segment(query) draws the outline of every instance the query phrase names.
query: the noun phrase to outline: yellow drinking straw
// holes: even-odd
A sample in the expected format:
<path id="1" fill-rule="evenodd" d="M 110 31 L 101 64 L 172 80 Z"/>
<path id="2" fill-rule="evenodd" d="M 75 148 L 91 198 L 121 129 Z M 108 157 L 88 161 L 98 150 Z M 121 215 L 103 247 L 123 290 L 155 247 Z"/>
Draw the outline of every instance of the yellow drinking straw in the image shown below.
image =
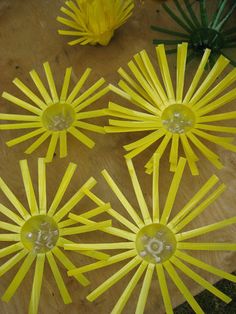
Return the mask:
<path id="1" fill-rule="evenodd" d="M 68 27 L 68 29 L 57 31 L 61 35 L 72 36 L 76 38 L 68 43 L 70 45 L 75 45 L 77 44 L 84 45 L 88 44 L 93 45 L 99 44 L 104 46 L 108 45 L 114 34 L 114 31 L 124 24 L 131 15 L 134 7 L 134 0 L 70 0 L 65 2 L 66 7 L 61 7 L 61 11 L 66 15 L 66 18 L 57 16 L 57 21 Z"/>
<path id="2" fill-rule="evenodd" d="M 133 60 L 128 63 L 129 68 L 133 77 L 120 67 L 118 71 L 122 78 L 119 82 L 117 87 L 110 85 L 110 89 L 136 106 L 135 110 L 113 102 L 109 102 L 109 115 L 117 118 L 109 120 L 110 126 L 105 127 L 106 132 L 110 133 L 123 132 L 145 132 L 149 130 L 149 134 L 123 147 L 128 153 L 124 156 L 129 159 L 138 155 L 155 143 L 160 140 L 156 152 L 162 157 L 169 143 L 171 145 L 169 159 L 171 171 L 176 171 L 179 157 L 179 148 L 182 146 L 192 174 L 197 176 L 199 172 L 196 162 L 200 159 L 193 146 L 211 162 L 216 168 L 221 169 L 223 166 L 218 155 L 205 145 L 202 139 L 220 146 L 227 150 L 236 151 L 236 146 L 232 144 L 234 138 L 212 135 L 211 132 L 236 134 L 236 127 L 222 126 L 221 122 L 231 119 L 236 119 L 236 111 L 230 111 L 212 114 L 216 110 L 236 99 L 236 88 L 227 90 L 236 80 L 236 69 L 231 70 L 223 79 L 219 80 L 219 77 L 230 61 L 221 55 L 210 72 L 204 77 L 206 67 L 211 51 L 206 49 L 195 75 L 184 97 L 185 83 L 185 73 L 188 47 L 187 43 L 178 44 L 177 61 L 176 84 L 175 90 L 172 82 L 164 45 L 160 45 L 156 47 L 157 58 L 163 82 L 162 84 L 145 50 L 135 55 Z M 153 172 L 153 158 L 152 156 L 145 166 L 147 174 Z"/>
<path id="3" fill-rule="evenodd" d="M 90 223 L 85 226 L 74 226 L 76 222 L 70 219 L 64 219 L 85 195 L 83 189 L 90 190 L 96 183 L 95 179 L 91 178 L 66 202 L 62 200 L 77 166 L 71 162 L 64 175 L 53 200 L 50 206 L 47 205 L 46 178 L 45 161 L 41 157 L 38 161 L 38 202 L 35 194 L 27 161 L 21 160 L 20 165 L 23 182 L 28 203 L 28 211 L 21 203 L 2 179 L 0 177 L 0 188 L 15 209 L 16 210 L 12 210 L 0 203 L 0 212 L 8 218 L 10 222 L 0 221 L 0 228 L 9 232 L 0 234 L 0 241 L 9 242 L 14 242 L 12 244 L 0 249 L 0 258 L 13 254 L 13 256 L 0 266 L 0 277 L 8 272 L 18 263 L 23 260 L 21 265 L 15 276 L 2 297 L 3 301 L 8 302 L 13 296 L 31 267 L 35 260 L 35 271 L 29 308 L 29 314 L 36 314 L 38 310 L 42 282 L 45 262 L 47 259 L 61 296 L 65 304 L 72 302 L 70 295 L 57 265 L 56 258 L 63 265 L 66 270 L 74 269 L 75 265 L 69 259 L 64 252 L 63 245 L 69 243 L 74 243 L 66 237 L 72 235 L 76 235 L 96 230 L 100 230 L 111 225 L 111 221 L 109 220 L 96 223 L 90 220 Z M 107 204 L 103 204 L 78 216 L 81 220 L 91 218 L 105 211 L 111 205 Z M 108 259 L 109 255 L 92 250 L 78 252 L 81 254 L 92 257 L 98 260 Z M 83 286 L 87 286 L 90 282 L 83 274 L 75 275 L 75 279 Z"/>
<path id="4" fill-rule="evenodd" d="M 6 92 L 2 93 L 3 98 L 33 114 L 30 115 L 12 114 L 0 114 L 0 120 L 18 121 L 16 123 L 0 124 L 0 130 L 31 129 L 35 129 L 19 137 L 12 139 L 6 143 L 10 147 L 36 137 L 38 138 L 26 149 L 25 153 L 30 154 L 36 150 L 46 139 L 50 138 L 50 141 L 45 159 L 46 163 L 51 161 L 55 152 L 57 144 L 59 141 L 61 159 L 67 155 L 67 137 L 69 133 L 79 141 L 91 149 L 95 145 L 94 141 L 84 134 L 81 130 L 87 130 L 103 134 L 105 130 L 101 127 L 84 121 L 85 120 L 106 115 L 106 110 L 102 109 L 87 111 L 83 110 L 106 94 L 109 90 L 107 86 L 103 87 L 105 80 L 101 78 L 89 88 L 82 92 L 81 91 L 92 69 L 87 68 L 69 94 L 68 92 L 70 83 L 70 79 L 73 72 L 71 67 L 66 69 L 63 83 L 60 95 L 58 95 L 50 66 L 48 62 L 43 64 L 50 92 L 48 92 L 35 70 L 30 71 L 30 75 L 39 92 L 40 97 L 33 92 L 21 81 L 17 78 L 12 81 L 29 99 L 30 103 L 22 100 Z"/>
<path id="5" fill-rule="evenodd" d="M 166 275 L 168 275 L 195 312 L 200 314 L 204 312 L 182 280 L 176 269 L 188 276 L 220 299 L 227 303 L 232 299 L 219 290 L 195 271 L 191 269 L 191 265 L 232 281 L 236 283 L 236 276 L 230 274 L 197 259 L 181 250 L 207 250 L 217 251 L 236 250 L 236 243 L 211 243 L 191 242 L 185 241 L 196 237 L 228 226 L 236 222 L 236 217 L 231 218 L 191 230 L 183 231 L 184 227 L 197 217 L 212 203 L 217 199 L 225 189 L 225 185 L 221 184 L 213 190 L 219 180 L 214 174 L 189 201 L 180 209 L 175 217 L 170 219 L 171 214 L 186 163 L 186 159 L 180 158 L 168 192 L 163 211 L 159 207 L 159 155 L 154 154 L 153 163 L 152 212 L 150 212 L 142 191 L 131 160 L 126 160 L 130 176 L 139 206 L 141 215 L 137 211 L 127 199 L 107 171 L 103 170 L 102 175 L 127 212 L 131 219 L 127 219 L 113 209 L 106 212 L 130 230 L 128 231 L 117 228 L 103 228 L 103 232 L 110 233 L 122 239 L 120 242 L 85 244 L 65 244 L 65 250 L 91 250 L 95 249 L 104 250 L 124 250 L 124 252 L 112 256 L 106 260 L 97 262 L 68 271 L 69 276 L 79 275 L 126 260 L 130 260 L 118 271 L 87 296 L 88 301 L 93 301 L 113 286 L 130 272 L 136 269 L 134 274 L 111 312 L 113 314 L 121 313 L 136 286 L 142 278 L 142 284 L 135 313 L 142 314 L 144 311 L 153 275 L 156 272 L 167 314 L 173 313 L 171 301 L 167 286 Z M 85 193 L 96 202 L 99 207 L 105 203 L 86 188 Z"/>

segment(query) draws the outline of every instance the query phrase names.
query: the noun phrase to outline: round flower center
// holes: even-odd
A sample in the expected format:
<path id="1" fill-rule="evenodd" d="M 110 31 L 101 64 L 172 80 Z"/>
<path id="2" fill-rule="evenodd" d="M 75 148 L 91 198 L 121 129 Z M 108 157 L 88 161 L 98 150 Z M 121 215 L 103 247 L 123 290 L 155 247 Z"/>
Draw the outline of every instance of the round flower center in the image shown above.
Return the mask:
<path id="1" fill-rule="evenodd" d="M 206 48 L 208 48 L 214 51 L 217 51 L 221 49 L 224 45 L 224 39 L 222 35 L 217 31 L 213 29 L 205 28 L 201 28 L 197 29 L 191 34 L 190 39 L 192 46 L 196 53 L 203 54 Z"/>
<path id="2" fill-rule="evenodd" d="M 28 220 L 24 224 L 21 231 L 21 240 L 23 244 L 27 249 L 36 253 L 45 253 L 49 251 L 56 245 L 59 235 L 59 231 L 56 222 L 50 217 L 46 215 L 38 215 L 32 217 Z"/>
<path id="3" fill-rule="evenodd" d="M 143 227 L 138 233 L 136 237 L 136 249 L 139 255 L 146 261 L 154 264 L 158 263 L 162 263 L 170 259 L 170 257 L 174 254 L 176 247 L 176 241 L 175 236 L 169 228 L 164 225 L 158 223 L 154 223 Z"/>
<path id="4" fill-rule="evenodd" d="M 194 126 L 195 122 L 195 115 L 191 109 L 184 105 L 179 104 L 175 104 L 167 107 L 163 112 L 161 118 L 163 126 L 170 132 L 173 133 L 177 133 L 179 134 L 188 132 Z"/>
<path id="5" fill-rule="evenodd" d="M 71 106 L 67 104 L 63 104 L 57 103 L 59 104 L 54 104 L 49 106 L 44 112 L 42 116 L 42 120 L 45 127 L 49 130 L 54 131 L 58 131 L 65 130 L 71 126 L 75 119 L 75 112 L 72 106 Z"/>

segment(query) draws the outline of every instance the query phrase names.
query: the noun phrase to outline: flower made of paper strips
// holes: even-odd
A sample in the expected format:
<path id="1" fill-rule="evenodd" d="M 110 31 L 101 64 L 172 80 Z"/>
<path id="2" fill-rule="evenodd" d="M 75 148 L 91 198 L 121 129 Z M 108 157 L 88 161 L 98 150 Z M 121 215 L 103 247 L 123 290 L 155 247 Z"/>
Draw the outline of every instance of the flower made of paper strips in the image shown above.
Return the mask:
<path id="1" fill-rule="evenodd" d="M 236 133 L 236 127 L 222 126 L 222 121 L 236 118 L 236 111 L 212 114 L 215 111 L 236 98 L 236 87 L 230 91 L 226 90 L 236 81 L 236 68 L 230 72 L 214 86 L 213 85 L 230 61 L 221 55 L 207 76 L 203 78 L 204 70 L 210 55 L 210 50 L 206 49 L 203 57 L 185 96 L 184 91 L 186 78 L 185 73 L 187 54 L 187 43 L 178 45 L 176 83 L 176 91 L 174 91 L 164 45 L 156 46 L 157 57 L 164 86 L 162 84 L 147 54 L 144 50 L 134 56 L 134 60 L 130 61 L 128 65 L 135 79 L 121 68 L 117 71 L 124 78 L 118 84 L 120 88 L 110 85 L 111 89 L 141 110 L 136 110 L 110 102 L 108 114 L 118 119 L 109 120 L 110 126 L 104 128 L 108 133 L 125 132 L 151 132 L 135 142 L 124 146 L 125 150 L 130 151 L 124 156 L 129 159 L 136 156 L 161 139 L 155 152 L 162 156 L 170 142 L 171 146 L 169 159 L 171 172 L 176 170 L 179 156 L 179 147 L 182 143 L 183 150 L 193 175 L 199 174 L 196 163 L 199 159 L 192 146 L 205 156 L 218 170 L 223 167 L 218 155 L 205 145 L 202 139 L 211 142 L 231 151 L 236 151 L 236 146 L 231 143 L 235 138 L 212 135 L 210 131 L 221 133 Z M 153 156 L 145 165 L 147 173 L 151 173 L 153 166 Z"/>
<path id="2" fill-rule="evenodd" d="M 82 111 L 108 92 L 108 87 L 98 90 L 106 81 L 102 78 L 78 96 L 92 69 L 87 68 L 72 90 L 68 95 L 69 84 L 72 71 L 71 67 L 66 69 L 64 80 L 60 96 L 58 95 L 52 73 L 48 62 L 43 64 L 51 95 L 48 92 L 35 70 L 30 71 L 30 75 L 38 90 L 42 98 L 39 97 L 17 78 L 12 82 L 35 104 L 31 104 L 12 95 L 6 92 L 3 93 L 2 97 L 33 114 L 34 115 L 8 114 L 0 114 L 0 120 L 19 121 L 18 123 L 0 124 L 0 130 L 31 129 L 35 130 L 13 139 L 7 142 L 7 146 L 12 146 L 23 142 L 34 137 L 39 137 L 27 149 L 25 153 L 30 154 L 38 148 L 46 139 L 50 138 L 50 141 L 45 160 L 49 163 L 52 159 L 58 142 L 60 143 L 60 158 L 67 156 L 67 138 L 69 133 L 89 148 L 92 148 L 96 144 L 80 130 L 87 130 L 99 133 L 104 133 L 103 127 L 99 126 L 83 121 L 84 120 L 106 115 L 105 110 L 101 109 L 100 110 Z"/>
<path id="3" fill-rule="evenodd" d="M 225 184 L 219 185 L 215 190 L 211 191 L 219 180 L 214 174 L 201 188 L 178 212 L 174 217 L 170 219 L 171 212 L 173 208 L 185 165 L 187 159 L 181 158 L 179 162 L 167 195 L 163 211 L 159 207 L 159 158 L 155 153 L 154 158 L 154 165 L 152 195 L 152 216 L 149 210 L 143 194 L 131 160 L 127 160 L 127 165 L 141 213 L 141 216 L 128 200 L 105 169 L 102 173 L 108 184 L 130 216 L 130 221 L 121 215 L 117 216 L 117 211 L 107 212 L 130 230 L 115 228 L 113 235 L 126 240 L 122 242 L 84 244 L 65 244 L 65 250 L 89 250 L 93 249 L 104 250 L 124 250 L 124 252 L 112 256 L 105 261 L 100 261 L 68 271 L 68 274 L 72 276 L 85 273 L 127 260 L 132 259 L 86 297 L 89 301 L 93 301 L 113 286 L 130 272 L 135 270 L 134 274 L 111 312 L 113 314 L 121 313 L 137 284 L 142 280 L 142 285 L 135 313 L 143 314 L 154 272 L 156 271 L 165 307 L 167 313 L 173 313 L 166 277 L 168 275 L 196 313 L 204 313 L 199 305 L 175 269 L 179 270 L 226 303 L 231 302 L 230 298 L 211 284 L 195 271 L 191 269 L 191 265 L 232 281 L 236 283 L 236 276 L 229 274 L 198 259 L 181 250 L 194 250 L 219 251 L 236 250 L 236 243 L 206 243 L 185 241 L 236 223 L 236 217 L 231 218 L 191 230 L 183 231 L 184 227 L 201 214 L 225 189 Z M 92 191 L 87 191 L 88 196 L 96 201 L 98 205 L 103 206 L 103 201 L 92 195 Z M 105 227 L 102 231 L 110 233 Z"/>
<path id="4" fill-rule="evenodd" d="M 9 232 L 0 234 L 0 241 L 15 243 L 0 249 L 0 259 L 13 254 L 14 255 L 0 266 L 0 276 L 2 276 L 10 270 L 21 261 L 24 260 L 11 283 L 2 297 L 3 301 L 8 302 L 13 296 L 35 261 L 35 271 L 29 308 L 29 314 L 37 314 L 38 308 L 44 270 L 45 261 L 47 260 L 50 267 L 64 303 L 71 303 L 71 298 L 60 272 L 58 266 L 54 257 L 68 270 L 75 268 L 75 266 L 66 255 L 63 248 L 64 243 L 74 243 L 66 237 L 71 235 L 75 235 L 101 229 L 110 225 L 111 221 L 103 221 L 96 223 L 90 220 L 90 224 L 86 226 L 76 226 L 70 227 L 76 223 L 70 219 L 64 219 L 85 195 L 83 189 L 90 189 L 97 183 L 92 177 L 64 204 L 60 205 L 77 166 L 72 163 L 70 163 L 63 177 L 59 187 L 50 206 L 47 206 L 46 177 L 46 173 L 44 160 L 41 157 L 38 161 L 38 187 L 39 197 L 37 202 L 27 162 L 26 160 L 19 161 L 26 195 L 28 201 L 29 211 L 20 202 L 2 179 L 0 177 L 0 188 L 17 212 L 8 208 L 0 203 L 0 213 L 12 222 L 0 221 L 0 228 Z M 88 211 L 80 215 L 80 219 L 84 219 L 93 217 L 106 210 L 110 206 L 106 204 Z M 80 253 L 94 258 L 100 260 L 107 259 L 109 255 L 94 251 L 80 252 Z M 85 287 L 90 283 L 84 275 L 76 275 L 75 279 Z"/>
<path id="5" fill-rule="evenodd" d="M 67 43 L 70 45 L 74 45 L 79 44 L 84 45 L 88 44 L 93 45 L 99 44 L 104 46 L 108 45 L 114 34 L 114 31 L 124 24 L 131 15 L 134 7 L 134 0 L 70 0 L 65 2 L 68 8 L 61 7 L 62 12 L 70 18 L 57 17 L 58 21 L 72 29 L 73 30 L 60 30 L 57 32 L 61 35 L 73 36 L 77 38 Z"/>
<path id="6" fill-rule="evenodd" d="M 176 37 L 175 39 L 154 39 L 152 43 L 157 44 L 163 43 L 167 45 L 175 45 L 184 41 L 189 43 L 190 50 L 189 48 L 188 62 L 197 56 L 202 56 L 207 48 L 211 49 L 212 53 L 209 59 L 209 66 L 213 67 L 216 60 L 221 54 L 228 58 L 235 67 L 236 65 L 236 61 L 230 58 L 228 54 L 226 54 L 226 50 L 230 48 L 236 48 L 236 26 L 228 29 L 223 28 L 236 8 L 236 2 L 229 9 L 226 5 L 230 5 L 228 0 L 222 0 L 218 1 L 218 5 L 212 17 L 208 16 L 208 11 L 206 7 L 207 1 L 205 0 L 199 0 L 197 6 L 199 6 L 200 14 L 200 18 L 196 13 L 198 9 L 193 7 L 189 0 L 184 0 L 184 5 L 181 5 L 179 0 L 174 0 L 174 2 L 178 15 L 164 2 L 163 7 L 168 14 L 184 31 L 184 33 L 177 30 L 169 29 L 157 26 L 152 26 L 151 28 L 156 31 Z M 176 48 L 167 50 L 167 53 L 176 53 Z M 211 6 L 212 3 L 208 1 Z"/>

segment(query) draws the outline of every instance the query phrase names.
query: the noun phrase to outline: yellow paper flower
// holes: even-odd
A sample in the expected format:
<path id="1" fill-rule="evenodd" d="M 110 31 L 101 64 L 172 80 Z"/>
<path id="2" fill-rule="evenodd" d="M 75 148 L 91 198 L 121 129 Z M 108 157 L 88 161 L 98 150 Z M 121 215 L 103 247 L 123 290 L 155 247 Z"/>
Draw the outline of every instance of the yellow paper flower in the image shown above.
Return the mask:
<path id="1" fill-rule="evenodd" d="M 0 130 L 31 129 L 35 130 L 13 139 L 7 142 L 7 146 L 12 146 L 23 142 L 27 140 L 38 136 L 37 140 L 25 150 L 25 154 L 30 154 L 38 148 L 46 139 L 50 138 L 50 141 L 45 160 L 47 162 L 51 161 L 55 152 L 58 141 L 60 144 L 60 158 L 67 156 L 67 139 L 68 133 L 72 135 L 79 141 L 91 149 L 96 144 L 79 129 L 86 130 L 104 134 L 104 128 L 84 121 L 84 120 L 106 115 L 106 110 L 102 109 L 98 110 L 84 111 L 83 110 L 107 93 L 109 89 L 107 86 L 99 89 L 106 81 L 102 78 L 100 79 L 89 88 L 78 95 L 87 79 L 92 69 L 87 68 L 78 81 L 68 96 L 69 83 L 72 71 L 71 67 L 66 69 L 64 80 L 60 96 L 58 95 L 52 73 L 48 62 L 43 64 L 51 95 L 48 92 L 35 70 L 30 71 L 30 75 L 38 90 L 41 97 L 38 96 L 33 92 L 22 82 L 17 78 L 13 80 L 14 84 L 31 100 L 32 104 L 18 98 L 6 92 L 3 93 L 2 97 L 33 114 L 34 115 L 6 114 L 0 114 L 0 120 L 19 121 L 18 123 L 0 124 Z"/>
<path id="2" fill-rule="evenodd" d="M 236 111 L 212 114 L 215 111 L 236 98 L 236 89 L 227 90 L 236 80 L 236 68 L 230 72 L 213 87 L 214 84 L 230 61 L 221 55 L 207 76 L 203 79 L 204 70 L 211 52 L 207 48 L 202 59 L 185 96 L 184 97 L 185 81 L 185 74 L 187 54 L 187 43 L 178 44 L 176 83 L 176 90 L 174 91 L 164 45 L 156 46 L 157 58 L 163 82 L 162 84 L 147 54 L 144 50 L 134 56 L 134 60 L 130 61 L 128 65 L 135 79 L 134 79 L 120 67 L 118 71 L 123 79 L 118 84 L 121 89 L 111 85 L 111 89 L 142 110 L 135 110 L 110 102 L 109 107 L 109 115 L 119 119 L 109 121 L 111 126 L 105 128 L 107 133 L 124 132 L 151 132 L 142 138 L 123 147 L 130 152 L 124 156 L 128 158 L 133 158 L 158 141 L 162 139 L 156 151 L 161 157 L 170 142 L 171 144 L 169 160 L 171 172 L 176 170 L 179 156 L 179 147 L 181 144 L 193 176 L 199 174 L 196 163 L 199 159 L 194 150 L 193 146 L 211 162 L 218 169 L 223 167 L 218 155 L 205 145 L 202 139 L 211 142 L 231 151 L 236 152 L 236 146 L 231 143 L 235 138 L 212 135 L 210 131 L 221 133 L 236 133 L 236 127 L 222 126 L 221 122 L 231 119 L 236 119 Z M 146 163 L 147 173 L 151 173 L 153 166 L 153 157 Z"/>
<path id="3" fill-rule="evenodd" d="M 0 234 L 0 241 L 15 243 L 0 249 L 0 258 L 13 254 L 13 256 L 0 266 L 0 277 L 11 269 L 20 261 L 24 260 L 11 283 L 2 297 L 3 301 L 8 302 L 17 290 L 24 278 L 35 261 L 35 271 L 29 308 L 29 314 L 37 314 L 45 263 L 47 259 L 62 298 L 65 304 L 70 303 L 71 299 L 70 295 L 62 277 L 54 257 L 68 270 L 75 268 L 75 266 L 68 258 L 63 251 L 64 243 L 74 243 L 66 238 L 69 235 L 75 235 L 95 230 L 99 230 L 110 225 L 111 221 L 104 221 L 97 223 L 90 221 L 90 224 L 86 226 L 76 226 L 70 227 L 76 223 L 70 219 L 64 219 L 67 214 L 74 208 L 85 195 L 83 189 L 90 189 L 97 183 L 92 177 L 65 203 L 61 205 L 63 197 L 76 169 L 76 164 L 70 163 L 64 175 L 50 207 L 47 206 L 46 180 L 46 172 L 44 160 L 41 157 L 38 161 L 38 188 L 39 196 L 37 202 L 27 162 L 26 160 L 19 161 L 26 195 L 28 201 L 29 211 L 20 202 L 2 179 L 0 177 L 0 188 L 17 212 L 8 208 L 0 203 L 0 212 L 8 218 L 11 222 L 0 221 L 0 228 L 9 232 Z M 81 214 L 80 219 L 91 218 L 106 210 L 110 204 L 105 204 Z M 94 251 L 80 252 L 80 253 L 94 258 L 100 260 L 109 258 L 107 254 Z M 88 279 L 83 275 L 74 276 L 78 282 L 84 286 L 89 284 Z"/>
<path id="4" fill-rule="evenodd" d="M 68 42 L 69 45 L 79 44 L 84 45 L 88 44 L 93 45 L 99 44 L 105 46 L 109 43 L 114 34 L 114 31 L 124 24 L 131 15 L 134 7 L 134 0 L 70 0 L 65 2 L 68 8 L 61 7 L 62 12 L 70 18 L 57 17 L 58 21 L 72 29 L 73 30 L 59 30 L 58 33 L 64 35 L 74 36 L 78 39 Z"/>
<path id="5" fill-rule="evenodd" d="M 126 227 L 129 231 L 117 228 L 113 235 L 126 240 L 122 242 L 83 244 L 65 244 L 65 250 L 89 250 L 93 249 L 104 250 L 124 250 L 124 252 L 111 256 L 107 261 L 100 261 L 69 271 L 68 275 L 78 275 L 130 259 L 125 265 L 87 296 L 87 300 L 93 301 L 136 268 L 136 270 L 112 311 L 113 314 L 121 313 L 136 286 L 143 276 L 141 289 L 135 313 L 143 314 L 154 272 L 156 271 L 165 307 L 167 313 L 173 313 L 170 296 L 168 290 L 166 278 L 166 274 L 168 275 L 196 313 L 204 313 L 178 274 L 175 269 L 179 270 L 226 303 L 232 300 L 191 268 L 192 265 L 229 280 L 236 282 L 236 276 L 229 274 L 183 252 L 182 250 L 204 250 L 209 251 L 236 250 L 236 244 L 230 243 L 206 243 L 185 241 L 201 235 L 223 228 L 236 222 L 236 217 L 231 218 L 191 230 L 183 231 L 184 227 L 201 214 L 225 189 L 225 184 L 219 185 L 215 190 L 211 191 L 219 180 L 214 174 L 191 199 L 180 209 L 175 217 L 170 219 L 171 212 L 173 207 L 186 162 L 185 158 L 180 158 L 178 165 L 168 192 L 163 211 L 159 208 L 159 156 L 154 154 L 154 163 L 152 197 L 152 215 L 150 212 L 142 191 L 131 160 L 127 160 L 127 165 L 141 213 L 141 217 L 130 203 L 106 170 L 101 172 L 108 184 L 130 216 L 130 221 L 114 211 L 110 214 Z M 94 195 L 90 190 L 86 192 L 101 207 L 104 203 Z"/>

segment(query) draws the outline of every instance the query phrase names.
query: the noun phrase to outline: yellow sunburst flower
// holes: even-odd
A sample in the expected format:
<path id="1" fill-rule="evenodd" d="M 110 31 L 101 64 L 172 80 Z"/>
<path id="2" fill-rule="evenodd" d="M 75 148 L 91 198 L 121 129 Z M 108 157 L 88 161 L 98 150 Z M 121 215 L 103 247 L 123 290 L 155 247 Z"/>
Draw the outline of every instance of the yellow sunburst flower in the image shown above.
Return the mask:
<path id="1" fill-rule="evenodd" d="M 68 258 L 63 251 L 63 245 L 66 243 L 73 243 L 66 236 L 75 235 L 101 229 L 110 225 L 111 221 L 104 221 L 97 223 L 90 220 L 90 224 L 86 226 L 76 226 L 70 227 L 76 223 L 70 219 L 64 219 L 67 214 L 74 208 L 85 195 L 83 189 L 91 189 L 97 182 L 91 177 L 68 201 L 61 205 L 63 197 L 75 171 L 77 166 L 71 162 L 64 175 L 50 207 L 47 206 L 46 180 L 46 172 L 44 160 L 41 157 L 38 161 L 38 202 L 37 202 L 27 162 L 26 160 L 19 161 L 26 195 L 28 202 L 29 212 L 21 203 L 2 179 L 0 177 L 0 188 L 9 200 L 17 213 L 0 203 L 0 212 L 8 218 L 11 222 L 0 221 L 0 228 L 9 232 L 0 234 L 0 241 L 15 243 L 0 249 L 0 258 L 14 254 L 12 257 L 0 266 L 0 277 L 10 270 L 23 259 L 25 259 L 2 297 L 3 301 L 8 302 L 15 293 L 35 260 L 35 271 L 29 308 L 29 313 L 36 314 L 38 310 L 41 289 L 45 262 L 47 260 L 51 269 L 58 288 L 65 305 L 71 302 L 71 298 L 67 288 L 64 282 L 54 257 L 68 270 L 75 268 L 75 266 Z M 104 204 L 84 213 L 79 216 L 82 219 L 94 217 L 109 208 L 109 204 Z M 109 255 L 92 250 L 87 252 L 79 252 L 99 260 L 107 259 Z M 88 285 L 90 281 L 83 275 L 76 275 L 75 277 L 78 282 L 84 286 Z"/>
<path id="2" fill-rule="evenodd" d="M 109 107 L 109 115 L 122 120 L 109 120 L 110 126 L 105 128 L 107 133 L 124 132 L 143 132 L 148 131 L 152 133 L 132 143 L 123 147 L 130 152 L 124 156 L 128 158 L 133 158 L 158 141 L 162 139 L 156 151 L 159 155 L 163 155 L 169 143 L 171 143 L 169 160 L 171 172 L 176 170 L 179 156 L 179 147 L 182 145 L 188 164 L 193 175 L 198 175 L 199 173 L 196 163 L 199 159 L 192 146 L 193 146 L 211 162 L 218 170 L 223 166 L 218 155 L 205 145 L 202 139 L 216 144 L 224 148 L 236 152 L 236 146 L 231 143 L 234 139 L 233 137 L 225 137 L 213 135 L 208 132 L 229 133 L 236 134 L 236 128 L 224 126 L 220 122 L 236 118 L 236 111 L 212 114 L 215 111 L 236 98 L 236 87 L 229 91 L 227 90 L 236 80 L 236 68 L 230 72 L 213 87 L 215 82 L 229 63 L 228 59 L 223 56 L 219 57 L 209 74 L 203 79 L 204 70 L 211 52 L 207 48 L 203 57 L 185 96 L 184 97 L 186 63 L 187 59 L 187 43 L 178 44 L 176 83 L 176 90 L 174 91 L 164 45 L 157 45 L 156 50 L 158 62 L 164 86 L 161 82 L 147 54 L 144 50 L 134 56 L 134 60 L 130 61 L 128 65 L 135 79 L 121 68 L 117 70 L 123 79 L 118 84 L 120 88 L 110 85 L 112 90 L 142 110 L 135 110 L 110 102 Z M 152 173 L 153 157 L 145 165 L 147 173 Z"/>
<path id="3" fill-rule="evenodd" d="M 70 18 L 57 17 L 57 21 L 71 28 L 73 30 L 59 30 L 58 33 L 64 35 L 74 36 L 78 38 L 67 43 L 70 45 L 74 45 L 79 44 L 84 45 L 88 44 L 93 45 L 99 44 L 105 46 L 109 43 L 114 34 L 114 31 L 124 24 L 131 15 L 134 7 L 134 0 L 70 0 L 65 2 L 68 8 L 61 7 L 62 12 Z"/>
<path id="4" fill-rule="evenodd" d="M 6 114 L 0 114 L 0 120 L 18 121 L 18 123 L 0 124 L 0 130 L 31 129 L 37 129 L 22 136 L 13 139 L 7 142 L 7 146 L 12 146 L 23 142 L 34 137 L 38 137 L 36 141 L 28 147 L 25 153 L 30 154 L 36 150 L 46 139 L 50 138 L 50 141 L 45 160 L 47 163 L 52 160 L 58 141 L 60 145 L 60 158 L 67 156 L 67 137 L 69 133 L 89 148 L 93 148 L 95 144 L 90 138 L 80 131 L 82 129 L 104 134 L 104 129 L 100 126 L 94 125 L 83 120 L 102 116 L 106 115 L 106 110 L 102 109 L 98 110 L 82 111 L 107 93 L 109 90 L 107 86 L 99 89 L 106 81 L 102 78 L 86 90 L 78 95 L 87 79 L 92 69 L 87 68 L 71 91 L 68 96 L 70 80 L 72 72 L 72 68 L 67 68 L 65 74 L 60 96 L 58 94 L 50 67 L 48 62 L 43 64 L 50 92 L 50 95 L 35 70 L 30 71 L 30 75 L 40 94 L 41 98 L 32 91 L 21 81 L 17 78 L 12 81 L 33 103 L 29 103 L 14 96 L 6 92 L 2 93 L 2 97 L 33 114 L 34 115 Z"/>
<path id="5" fill-rule="evenodd" d="M 167 314 L 173 313 L 170 296 L 168 290 L 166 278 L 166 274 L 168 275 L 196 313 L 204 313 L 174 268 L 176 268 L 222 300 L 227 303 L 232 300 L 191 268 L 190 264 L 236 283 L 236 276 L 229 274 L 183 252 L 182 250 L 205 250 L 209 251 L 226 250 L 236 250 L 236 244 L 230 243 L 205 243 L 184 241 L 223 228 L 236 222 L 236 217 L 231 218 L 188 231 L 182 231 L 184 227 L 201 214 L 225 189 L 225 184 L 219 185 L 215 190 L 211 191 L 219 180 L 214 174 L 185 205 L 174 218 L 170 219 L 171 212 L 173 207 L 186 162 L 185 158 L 180 158 L 167 196 L 162 213 L 159 206 L 159 157 L 155 153 L 154 161 L 152 196 L 152 216 L 150 213 L 142 191 L 131 160 L 127 160 L 127 165 L 141 213 L 141 217 L 130 203 L 106 170 L 102 171 L 104 178 L 130 216 L 130 221 L 121 215 L 117 216 L 111 213 L 117 220 L 130 230 L 128 231 L 116 228 L 116 236 L 126 240 L 122 242 L 87 244 L 65 244 L 65 250 L 89 250 L 93 249 L 104 250 L 124 250 L 125 252 L 114 255 L 105 261 L 100 261 L 69 271 L 68 275 L 76 275 L 85 273 L 120 262 L 131 259 L 126 265 L 119 270 L 88 295 L 87 300 L 93 301 L 136 268 L 136 270 L 112 311 L 113 314 L 121 313 L 136 286 L 144 274 L 141 290 L 137 304 L 136 313 L 143 314 L 154 272 L 156 272 Z M 103 201 L 99 199 L 90 191 L 85 192 L 100 206 L 104 205 Z"/>

